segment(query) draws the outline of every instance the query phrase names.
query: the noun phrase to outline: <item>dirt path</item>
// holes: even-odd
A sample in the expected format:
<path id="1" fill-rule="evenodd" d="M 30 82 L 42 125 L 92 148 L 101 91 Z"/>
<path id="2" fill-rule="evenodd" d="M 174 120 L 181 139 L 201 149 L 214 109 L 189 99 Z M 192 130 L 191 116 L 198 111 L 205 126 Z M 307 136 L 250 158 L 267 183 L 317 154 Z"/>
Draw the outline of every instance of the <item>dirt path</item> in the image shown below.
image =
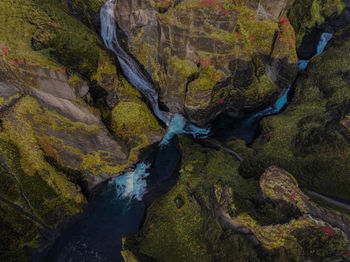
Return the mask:
<path id="1" fill-rule="evenodd" d="M 350 204 L 349 204 L 342 202 L 339 201 L 333 198 L 325 196 L 316 192 L 312 191 L 308 191 L 307 193 L 312 196 L 314 196 L 322 199 L 339 207 L 347 210 L 350 211 Z"/>

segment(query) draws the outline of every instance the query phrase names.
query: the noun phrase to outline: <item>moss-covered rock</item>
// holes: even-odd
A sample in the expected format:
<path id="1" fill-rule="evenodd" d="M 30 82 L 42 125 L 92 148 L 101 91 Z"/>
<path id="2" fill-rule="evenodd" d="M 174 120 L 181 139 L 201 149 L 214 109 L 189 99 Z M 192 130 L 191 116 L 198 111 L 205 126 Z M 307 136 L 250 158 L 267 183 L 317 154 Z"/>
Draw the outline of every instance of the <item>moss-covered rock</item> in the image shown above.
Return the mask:
<path id="1" fill-rule="evenodd" d="M 127 46 L 129 50 L 147 70 L 160 88 L 160 99 L 171 111 L 185 113 L 190 120 L 199 124 L 207 123 L 220 113 L 224 111 L 233 111 L 239 113 L 249 110 L 253 110 L 269 103 L 291 84 L 296 74 L 297 66 L 294 31 L 284 14 L 289 7 L 292 1 L 281 1 L 277 4 L 273 1 L 250 2 L 214 1 L 179 1 L 175 3 L 160 1 L 166 6 L 172 8 L 158 10 L 159 3 L 155 1 L 141 1 L 129 3 L 128 1 L 118 0 L 117 7 L 118 24 L 127 36 Z"/>
<path id="2" fill-rule="evenodd" d="M 83 196 L 79 187 L 70 181 L 66 174 L 62 173 L 46 162 L 42 153 L 29 142 L 28 146 L 33 146 L 29 152 L 12 142 L 5 133 L 1 132 L 0 143 L 1 152 L 0 171 L 1 181 L 0 196 L 1 208 L 0 221 L 2 236 L 0 258 L 5 261 L 25 261 L 28 259 L 23 247 L 36 248 L 42 243 L 42 232 L 53 230 L 68 217 L 80 213 L 85 203 L 85 197 Z M 21 139 L 26 139 L 24 135 Z"/>
<path id="3" fill-rule="evenodd" d="M 42 66 L 60 70 L 76 70 L 83 75 L 87 76 L 96 70 L 97 66 L 96 60 L 97 60 L 101 51 L 102 42 L 94 31 L 74 17 L 69 15 L 62 7 L 61 1 L 23 1 L 19 0 L 13 1 L 2 0 L 0 12 L 7 15 L 1 17 L 0 24 L 3 25 L 0 35 L 0 45 L 2 46 L 3 54 L 8 61 L 14 65 L 21 64 L 38 64 Z M 90 1 L 87 5 L 94 5 L 96 10 L 102 5 L 102 1 Z M 78 1 L 71 1 L 71 5 L 75 5 Z M 64 67 L 57 62 L 63 63 Z"/>
<path id="4" fill-rule="evenodd" d="M 111 126 L 111 130 L 124 141 L 125 141 L 130 151 L 129 161 L 137 161 L 140 151 L 150 145 L 159 142 L 162 138 L 166 130 L 161 126 L 156 118 L 151 111 L 143 101 L 141 94 L 137 90 L 133 89 L 127 81 L 123 80 L 124 81 L 118 81 L 117 89 L 118 95 L 118 103 L 113 109 L 110 116 Z"/>
<path id="5" fill-rule="evenodd" d="M 302 43 L 304 36 L 310 33 L 313 28 L 317 27 L 326 22 L 329 22 L 335 19 L 343 10 L 345 6 L 345 1 L 341 0 L 296 0 L 293 5 L 288 14 L 288 17 L 296 32 L 296 45 L 298 49 Z"/>
<path id="6" fill-rule="evenodd" d="M 350 71 L 349 48 L 350 26 L 336 34 L 327 47 L 325 53 L 311 61 L 308 69 L 299 78 L 296 84 L 294 98 L 286 110 L 281 114 L 263 119 L 261 126 L 262 135 L 255 142 L 253 146 L 257 151 L 257 155 L 245 161 L 242 167 L 242 173 L 248 176 L 257 175 L 270 165 L 275 164 L 292 173 L 297 179 L 300 185 L 324 194 L 349 200 L 350 193 L 348 185 L 350 181 L 349 165 L 350 149 L 349 130 L 345 124 L 350 111 L 349 103 L 350 93 L 349 85 L 346 81 L 346 74 Z"/>
<path id="7" fill-rule="evenodd" d="M 99 31 L 100 19 L 99 15 L 99 11 L 104 2 L 103 0 L 75 0 L 71 1 L 65 0 L 60 0 L 61 3 L 62 1 L 62 7 L 72 15 L 72 16 L 76 17 L 86 25 L 90 27 L 90 28 L 94 28 L 97 31 Z"/>

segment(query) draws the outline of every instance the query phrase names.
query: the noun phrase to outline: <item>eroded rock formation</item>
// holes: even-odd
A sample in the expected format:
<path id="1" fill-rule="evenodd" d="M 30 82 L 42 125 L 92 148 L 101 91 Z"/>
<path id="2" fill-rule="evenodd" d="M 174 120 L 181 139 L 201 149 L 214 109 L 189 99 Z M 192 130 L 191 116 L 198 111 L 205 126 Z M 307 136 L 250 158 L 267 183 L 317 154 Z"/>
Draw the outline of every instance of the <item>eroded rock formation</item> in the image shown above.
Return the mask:
<path id="1" fill-rule="evenodd" d="M 121 30 L 120 35 L 126 34 L 125 43 L 131 54 L 135 56 L 159 87 L 160 91 L 160 101 L 166 105 L 170 111 L 183 113 L 192 121 L 198 124 L 205 124 L 209 122 L 222 112 L 229 111 L 239 115 L 271 103 L 293 82 L 297 69 L 297 62 L 294 31 L 285 14 L 291 5 L 293 1 L 249 1 L 245 2 L 215 1 L 169 1 L 165 3 L 161 1 L 130 1 L 118 0 L 116 9 L 117 21 Z"/>

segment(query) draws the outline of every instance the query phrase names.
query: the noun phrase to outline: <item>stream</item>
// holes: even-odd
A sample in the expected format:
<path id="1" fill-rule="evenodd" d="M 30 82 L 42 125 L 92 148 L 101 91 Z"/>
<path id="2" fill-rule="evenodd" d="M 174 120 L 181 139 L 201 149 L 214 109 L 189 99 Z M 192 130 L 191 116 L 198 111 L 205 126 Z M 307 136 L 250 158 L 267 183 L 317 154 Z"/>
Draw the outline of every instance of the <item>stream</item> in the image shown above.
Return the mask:
<path id="1" fill-rule="evenodd" d="M 272 115 L 277 114 L 283 110 L 286 106 L 289 100 L 289 95 L 294 86 L 292 84 L 284 93 L 273 105 L 262 110 L 254 113 L 249 114 L 241 118 L 232 118 L 224 116 L 218 119 L 214 124 L 215 127 L 213 131 L 214 135 L 212 136 L 220 140 L 225 140 L 230 137 L 234 136 L 245 141 L 248 145 L 252 143 L 258 132 L 257 132 L 259 125 L 260 121 L 263 117 Z M 322 54 L 329 40 L 332 38 L 333 34 L 331 33 L 322 33 L 319 40 L 317 47 L 317 51 L 315 55 L 309 60 L 299 60 L 298 65 L 298 73 L 305 71 L 309 63 L 312 58 Z"/>
<path id="2" fill-rule="evenodd" d="M 104 189 L 90 204 L 80 219 L 63 232 L 49 251 L 44 261 L 67 262 L 111 261 L 115 262 L 124 261 L 120 253 L 122 246 L 122 237 L 127 234 L 136 233 L 144 220 L 146 205 L 150 203 L 171 188 L 171 179 L 177 170 L 180 159 L 180 153 L 176 144 L 176 135 L 183 133 L 190 134 L 195 137 L 207 137 L 211 132 L 216 138 L 224 139 L 230 136 L 235 136 L 244 140 L 249 143 L 253 140 L 260 120 L 265 116 L 279 113 L 286 105 L 288 101 L 288 95 L 292 87 L 288 88 L 285 92 L 273 105 L 262 110 L 239 119 L 222 118 L 214 123 L 216 129 L 198 128 L 179 114 L 173 114 L 160 110 L 158 103 L 158 95 L 152 85 L 139 66 L 120 45 L 117 38 L 114 11 L 116 0 L 108 0 L 101 9 L 101 35 L 106 46 L 116 54 L 124 74 L 128 81 L 144 95 L 158 119 L 168 126 L 167 132 L 160 143 L 156 151 L 152 153 L 143 161 L 138 163 L 134 171 L 126 173 L 109 181 Z M 332 35 L 328 34 L 322 34 L 317 51 L 317 55 L 321 54 Z M 299 72 L 306 69 L 308 61 L 301 60 L 299 64 Z"/>

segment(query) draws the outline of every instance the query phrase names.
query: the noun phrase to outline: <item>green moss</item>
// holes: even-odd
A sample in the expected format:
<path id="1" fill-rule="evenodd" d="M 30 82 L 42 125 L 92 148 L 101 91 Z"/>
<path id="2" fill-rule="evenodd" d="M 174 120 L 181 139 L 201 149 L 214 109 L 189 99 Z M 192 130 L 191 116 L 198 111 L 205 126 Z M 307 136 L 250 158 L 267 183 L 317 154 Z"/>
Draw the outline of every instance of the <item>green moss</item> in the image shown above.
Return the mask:
<path id="1" fill-rule="evenodd" d="M 0 229 L 2 233 L 2 241 L 0 241 L 0 259 L 3 261 L 29 261 L 29 258 L 22 247 L 27 246 L 34 248 L 38 246 L 39 241 L 39 237 L 38 233 L 40 229 L 38 225 L 15 209 L 0 201 Z"/>
<path id="2" fill-rule="evenodd" d="M 264 101 L 265 98 L 266 100 L 266 97 L 270 97 L 277 91 L 277 87 L 265 73 L 260 79 L 254 79 L 252 85 L 244 92 L 244 96 L 248 99 L 252 101 Z"/>
<path id="3" fill-rule="evenodd" d="M 300 185 L 324 194 L 336 196 L 340 198 L 349 199 L 350 193 L 349 188 L 345 185 L 349 184 L 349 164 L 350 149 L 348 136 L 341 123 L 346 116 L 349 109 L 348 103 L 350 96 L 348 85 L 344 81 L 343 75 L 350 70 L 349 55 L 350 48 L 348 41 L 350 27 L 341 32 L 337 33 L 329 44 L 324 54 L 312 60 L 307 71 L 297 80 L 295 95 L 293 101 L 285 111 L 281 114 L 263 119 L 261 123 L 262 136 L 254 142 L 254 147 L 258 152 L 257 156 L 247 159 L 241 168 L 242 173 L 248 176 L 261 174 L 264 169 L 271 165 L 278 165 L 293 174 L 297 179 Z M 266 139 L 269 132 L 272 139 Z"/>
<path id="4" fill-rule="evenodd" d="M 125 81 L 118 82 L 118 84 L 115 88 L 119 95 L 120 100 L 111 112 L 110 118 L 111 128 L 115 135 L 127 142 L 130 152 L 129 161 L 137 161 L 140 151 L 151 144 L 159 141 L 165 132 L 165 131 L 151 111 L 143 101 L 140 93 L 124 80 Z"/>
<path id="5" fill-rule="evenodd" d="M 8 136 L 0 138 L 0 148 L 3 165 L 7 166 L 11 173 L 0 167 L 0 176 L 1 180 L 0 195 L 15 204 L 19 206 L 27 212 L 39 218 L 45 224 L 51 227 L 55 227 L 64 220 L 66 216 L 72 215 L 81 211 L 84 203 L 82 198 L 84 197 L 77 195 L 74 200 L 71 196 L 63 194 L 60 190 L 60 186 L 55 183 L 57 175 L 64 180 L 65 176 L 54 169 L 46 163 L 44 159 L 36 158 L 36 164 L 48 168 L 47 170 L 30 168 L 29 172 L 25 172 L 23 166 L 28 157 L 25 153 L 21 153 L 20 148 L 8 140 Z M 42 229 L 38 230 L 41 226 L 35 221 L 25 216 L 16 209 L 0 200 L 0 225 L 5 242 L 1 241 L 1 245 L 0 257 L 7 261 L 27 261 L 23 247 L 28 246 L 34 248 L 38 247 L 40 243 Z M 69 182 L 66 183 L 69 188 Z"/>
<path id="6" fill-rule="evenodd" d="M 17 0 L 13 1 L 5 0 L 1 0 L 0 12 L 8 14 L 0 19 L 0 24 L 7 24 L 0 33 L 0 46 L 8 48 L 8 53 L 4 56 L 10 65 L 13 61 L 17 61 L 21 64 L 41 65 L 41 66 L 63 71 L 67 70 L 76 72 L 88 78 L 96 71 L 100 54 L 107 52 L 101 48 L 103 45 L 99 37 L 94 31 L 74 17 L 67 13 L 79 6 L 84 6 L 83 12 L 95 12 L 103 4 L 100 0 L 84 1 L 70 1 L 70 4 L 73 9 L 68 9 L 67 2 L 42 0 L 38 1 L 29 1 Z M 62 9 L 62 5 L 66 6 L 66 10 Z M 91 22 L 86 23 L 91 26 Z"/>
<path id="7" fill-rule="evenodd" d="M 176 56 L 172 56 L 169 58 L 169 62 L 173 67 L 175 72 L 177 72 L 184 76 L 185 78 L 192 75 L 193 74 L 198 70 L 197 66 L 192 62 L 188 60 L 184 60 L 180 59 Z"/>
<path id="8" fill-rule="evenodd" d="M 92 28 L 96 26 L 96 21 L 94 21 L 94 19 L 99 12 L 100 9 L 103 4 L 103 0 L 72 0 L 74 1 L 68 0 L 63 0 L 61 6 L 68 12 L 73 16 L 76 17 L 85 24 Z"/>
<path id="9" fill-rule="evenodd" d="M 311 226 L 307 228 L 297 229 L 290 233 L 297 238 L 304 250 L 304 255 L 315 260 L 330 261 L 337 259 L 343 259 L 345 254 L 343 253 L 346 248 L 346 244 L 343 239 L 345 239 L 343 235 L 340 231 L 336 230 L 333 231 L 333 236 L 331 237 L 327 236 L 327 234 L 319 228 L 316 228 Z"/>
<path id="10" fill-rule="evenodd" d="M 4 167 L 5 166 L 0 166 L 0 174 L 2 181 L 0 188 L 1 195 L 5 198 L 13 202 L 15 202 L 19 200 L 20 196 L 20 191 L 18 186 L 16 183 L 15 177 L 8 172 Z M 1 144 L 1 140 L 0 142 Z"/>
<path id="11" fill-rule="evenodd" d="M 171 261 L 186 260 L 190 257 L 192 261 L 210 261 L 214 260 L 223 261 L 231 260 L 236 261 L 244 261 L 250 259 L 249 261 L 256 261 L 256 255 L 245 239 L 238 235 L 223 231 L 213 215 L 209 210 L 212 205 L 211 195 L 214 184 L 218 183 L 222 184 L 229 183 L 236 189 L 241 188 L 239 194 L 250 195 L 251 185 L 239 180 L 236 174 L 238 163 L 234 158 L 221 151 L 211 151 L 193 143 L 188 137 L 181 137 L 181 147 L 185 156 L 177 184 L 170 192 L 156 200 L 150 208 L 143 228 L 136 236 L 127 236 L 124 248 L 132 251 L 138 258 L 151 257 L 161 261 Z M 180 197 L 184 204 L 179 209 L 174 200 Z"/>
<path id="12" fill-rule="evenodd" d="M 161 129 L 155 117 L 150 114 L 146 115 L 143 112 L 149 109 L 147 107 L 144 103 L 126 102 L 121 102 L 112 110 L 112 127 L 116 132 L 118 134 L 124 137 L 136 135 L 146 131 L 145 129 L 150 126 L 152 128 Z"/>
<path id="13" fill-rule="evenodd" d="M 139 260 L 135 257 L 131 251 L 127 250 L 123 250 L 122 252 L 121 250 L 121 253 L 125 262 L 139 262 Z"/>
<path id="14" fill-rule="evenodd" d="M 345 6 L 345 3 L 341 0 L 296 0 L 293 6 L 288 13 L 288 17 L 296 32 L 296 46 L 298 47 L 301 45 L 304 35 L 309 33 L 313 27 L 317 27 L 326 21 L 331 21 L 335 17 L 341 13 Z"/>
<path id="15" fill-rule="evenodd" d="M 275 206 L 272 202 L 267 201 L 263 204 L 256 202 L 255 198 L 259 188 L 257 181 L 240 177 L 237 171 L 239 164 L 233 157 L 221 151 L 211 150 L 200 146 L 194 143 L 187 137 L 182 136 L 179 143 L 183 153 L 183 159 L 177 184 L 166 194 L 157 199 L 148 210 L 146 220 L 141 229 L 137 234 L 127 236 L 123 242 L 123 247 L 126 252 L 130 252 L 141 261 L 176 261 L 181 260 L 202 261 L 301 261 L 305 253 L 315 258 L 332 258 L 342 256 L 345 250 L 344 233 L 334 230 L 334 238 L 328 238 L 322 230 L 323 222 L 302 218 Z M 219 208 L 224 211 L 232 222 L 250 229 L 263 246 L 260 250 L 253 248 L 242 236 L 230 230 L 221 228 L 215 212 Z M 231 140 L 229 145 L 238 145 L 236 150 L 244 152 L 247 156 L 252 154 L 251 149 L 244 149 L 239 140 Z M 303 229 L 312 231 L 312 237 L 303 234 Z M 182 199 L 182 205 L 177 205 L 175 199 Z M 313 242 L 318 236 L 323 240 L 319 243 Z M 329 250 L 316 253 L 323 248 Z M 287 190 L 292 190 L 286 183 Z M 291 216 L 297 218 L 290 221 Z"/>
<path id="16" fill-rule="evenodd" d="M 131 143 L 136 139 L 135 143 L 139 145 L 133 148 L 132 156 L 133 161 L 137 161 L 137 156 L 141 148 L 144 148 L 150 144 L 147 134 L 154 132 L 156 132 L 161 136 L 162 129 L 157 120 L 152 114 L 145 114 L 144 112 L 149 110 L 145 104 L 141 102 L 120 102 L 113 110 L 111 116 L 111 127 L 115 134 L 119 136 L 130 143 Z"/>
<path id="17" fill-rule="evenodd" d="M 96 80 L 98 84 L 102 86 L 104 85 L 104 81 L 107 75 L 112 77 L 117 75 L 116 65 L 113 63 L 112 59 L 108 54 L 104 52 L 100 52 L 97 69 L 93 76 L 91 78 L 92 80 Z"/>

